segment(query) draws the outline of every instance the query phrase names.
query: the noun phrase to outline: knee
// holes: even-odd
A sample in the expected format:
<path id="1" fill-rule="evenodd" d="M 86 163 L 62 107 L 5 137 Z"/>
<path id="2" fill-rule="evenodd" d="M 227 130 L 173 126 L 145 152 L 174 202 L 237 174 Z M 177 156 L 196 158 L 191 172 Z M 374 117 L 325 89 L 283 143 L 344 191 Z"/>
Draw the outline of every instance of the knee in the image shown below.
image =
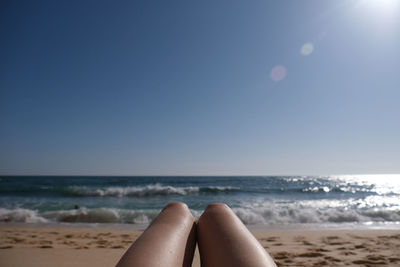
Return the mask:
<path id="1" fill-rule="evenodd" d="M 231 209 L 224 203 L 223 203 L 215 202 L 217 203 L 212 203 L 208 204 L 205 210 L 205 212 L 214 211 L 223 211 L 229 209 L 227 210 Z"/>
<path id="2" fill-rule="evenodd" d="M 167 204 L 164 208 L 165 209 L 179 209 L 184 210 L 188 209 L 188 207 L 185 203 L 181 202 L 171 202 Z"/>
<path id="3" fill-rule="evenodd" d="M 216 216 L 218 217 L 221 215 L 226 215 L 226 214 L 231 212 L 231 210 L 226 204 L 222 203 L 210 203 L 212 204 L 208 204 L 202 215 L 200 217 L 198 222 L 200 225 L 204 221 L 214 220 Z"/>
<path id="4" fill-rule="evenodd" d="M 163 208 L 163 211 L 171 211 L 175 213 L 176 214 L 180 214 L 188 216 L 193 217 L 193 216 L 190 211 L 188 207 L 185 203 L 181 202 L 172 202 L 168 204 Z"/>

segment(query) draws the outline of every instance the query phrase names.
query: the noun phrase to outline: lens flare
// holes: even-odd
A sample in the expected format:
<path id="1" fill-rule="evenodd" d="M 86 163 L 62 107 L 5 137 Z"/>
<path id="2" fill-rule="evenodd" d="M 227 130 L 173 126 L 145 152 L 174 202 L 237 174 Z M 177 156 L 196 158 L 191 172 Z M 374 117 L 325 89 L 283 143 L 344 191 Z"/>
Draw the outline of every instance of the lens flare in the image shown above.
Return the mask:
<path id="1" fill-rule="evenodd" d="M 303 44 L 300 50 L 300 52 L 303 56 L 307 56 L 313 53 L 314 49 L 314 45 L 312 43 L 308 42 L 308 43 Z"/>
<path id="2" fill-rule="evenodd" d="M 278 65 L 278 66 L 273 67 L 270 73 L 270 79 L 277 82 L 282 80 L 286 77 L 287 73 L 287 69 L 283 66 L 282 65 Z"/>

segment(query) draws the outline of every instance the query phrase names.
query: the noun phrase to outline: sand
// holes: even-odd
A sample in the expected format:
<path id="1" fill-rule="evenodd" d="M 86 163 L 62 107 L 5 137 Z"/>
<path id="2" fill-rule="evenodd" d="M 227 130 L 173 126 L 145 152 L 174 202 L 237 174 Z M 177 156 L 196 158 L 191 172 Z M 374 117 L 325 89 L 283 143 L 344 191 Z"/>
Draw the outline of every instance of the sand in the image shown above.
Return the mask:
<path id="1" fill-rule="evenodd" d="M 121 229 L 106 226 L 92 227 L 77 226 L 71 227 L 66 226 L 20 225 L 1 224 L 0 229 L 0 266 L 4 267 L 19 266 L 39 266 L 43 267 L 52 266 L 62 267 L 72 266 L 76 267 L 83 266 L 115 266 L 119 259 L 134 240 L 139 236 L 142 231 L 127 228 Z M 278 266 L 400 266 L 400 230 L 251 230 L 264 247 L 276 261 Z M 199 257 L 196 251 L 193 267 L 199 266 Z"/>

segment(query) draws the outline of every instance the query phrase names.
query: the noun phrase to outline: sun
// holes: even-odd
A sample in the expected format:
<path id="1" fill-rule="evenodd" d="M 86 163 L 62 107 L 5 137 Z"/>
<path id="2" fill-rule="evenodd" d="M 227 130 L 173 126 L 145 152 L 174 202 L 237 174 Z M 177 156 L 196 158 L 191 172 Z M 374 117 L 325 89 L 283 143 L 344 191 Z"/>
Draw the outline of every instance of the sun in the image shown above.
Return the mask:
<path id="1" fill-rule="evenodd" d="M 354 11 L 361 16 L 359 17 L 367 19 L 364 21 L 373 27 L 371 28 L 376 28 L 383 32 L 393 32 L 400 21 L 400 0 L 354 0 Z"/>
<path id="2" fill-rule="evenodd" d="M 398 0 L 361 0 L 361 3 L 365 5 L 369 8 L 373 10 L 372 11 L 381 13 L 387 13 L 385 14 L 391 13 L 397 11 L 399 11 L 400 5 L 400 1 Z"/>

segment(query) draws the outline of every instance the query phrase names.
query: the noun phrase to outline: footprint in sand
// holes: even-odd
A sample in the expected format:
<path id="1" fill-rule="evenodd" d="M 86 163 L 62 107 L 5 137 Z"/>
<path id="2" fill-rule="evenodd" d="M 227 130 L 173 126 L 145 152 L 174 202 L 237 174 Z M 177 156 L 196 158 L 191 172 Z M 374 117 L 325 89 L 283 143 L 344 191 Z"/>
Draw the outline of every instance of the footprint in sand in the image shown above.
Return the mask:
<path id="1" fill-rule="evenodd" d="M 53 246 L 49 245 L 41 245 L 43 246 L 39 246 L 39 248 L 46 249 L 53 248 Z"/>
<path id="2" fill-rule="evenodd" d="M 75 247 L 75 249 L 89 249 L 89 247 L 85 246 L 77 246 L 79 247 Z"/>
<path id="3" fill-rule="evenodd" d="M 1 246 L 0 249 L 9 249 L 14 247 L 15 246 L 7 245 L 5 246 Z"/>
<path id="4" fill-rule="evenodd" d="M 313 246 L 316 245 L 306 240 L 306 238 L 302 236 L 296 236 L 294 239 L 295 242 L 297 242 L 301 243 L 306 246 Z"/>
<path id="5" fill-rule="evenodd" d="M 316 245 L 308 241 L 304 240 L 302 243 L 303 245 L 308 246 L 314 246 Z"/>
<path id="6" fill-rule="evenodd" d="M 96 243 L 100 245 L 104 245 L 105 246 L 110 244 L 110 242 L 106 240 L 99 240 L 94 243 Z"/>
<path id="7" fill-rule="evenodd" d="M 330 264 L 326 261 L 324 260 L 320 260 L 322 261 L 319 261 L 312 265 L 315 266 L 327 266 Z"/>
<path id="8" fill-rule="evenodd" d="M 60 234 L 57 232 L 52 231 L 54 232 L 49 232 L 49 234 L 56 235 Z"/>
<path id="9" fill-rule="evenodd" d="M 373 265 L 386 265 L 386 262 L 384 261 L 375 261 L 363 259 L 361 260 L 356 260 L 351 263 L 361 265 L 368 265 L 366 266 Z"/>
<path id="10" fill-rule="evenodd" d="M 349 251 L 345 251 L 341 252 L 338 254 L 346 256 L 353 255 L 358 255 L 356 253 Z"/>
<path id="11" fill-rule="evenodd" d="M 341 239 L 337 236 L 327 236 L 326 239 L 330 240 L 334 240 Z"/>
<path id="12" fill-rule="evenodd" d="M 276 240 L 280 238 L 277 237 L 270 237 L 266 238 L 262 238 L 259 240 L 269 242 L 273 242 L 278 241 Z"/>
<path id="13" fill-rule="evenodd" d="M 351 243 L 346 241 L 342 241 L 339 237 L 335 236 L 329 236 L 321 239 L 323 243 L 324 243 L 328 245 L 334 246 L 339 245 L 351 244 Z"/>
<path id="14" fill-rule="evenodd" d="M 121 245 L 116 245 L 111 247 L 113 249 L 124 249 L 125 247 Z"/>
<path id="15" fill-rule="evenodd" d="M 367 259 L 375 261 L 384 260 L 385 260 L 385 257 L 384 257 L 380 255 L 369 255 L 368 254 Z"/>
<path id="16" fill-rule="evenodd" d="M 309 249 L 310 251 L 317 252 L 327 252 L 331 251 L 323 248 L 316 248 L 314 249 Z"/>
<path id="17" fill-rule="evenodd" d="M 61 243 L 69 246 L 74 246 L 78 244 L 74 241 L 67 241 L 67 240 Z"/>
<path id="18" fill-rule="evenodd" d="M 341 260 L 331 256 L 325 256 L 324 259 L 328 261 L 335 262 L 341 262 Z"/>
<path id="19" fill-rule="evenodd" d="M 365 244 L 357 244 L 359 245 L 355 245 L 354 248 L 359 249 L 364 249 L 368 246 Z"/>
<path id="20" fill-rule="evenodd" d="M 26 240 L 25 239 L 16 237 L 13 237 L 9 238 L 13 241 L 15 242 L 13 243 L 22 243 Z"/>
<path id="21" fill-rule="evenodd" d="M 105 233 L 100 233 L 97 235 L 102 236 L 109 236 L 112 234 L 109 232 Z"/>
<path id="22" fill-rule="evenodd" d="M 390 261 L 388 262 L 395 263 L 400 262 L 400 258 L 395 257 L 391 257 L 387 259 Z"/>
<path id="23" fill-rule="evenodd" d="M 276 252 L 278 253 L 274 253 L 273 256 L 274 259 L 279 260 L 289 259 L 295 256 L 287 252 Z"/>
<path id="24" fill-rule="evenodd" d="M 300 257 L 319 257 L 324 256 L 324 254 L 317 252 L 304 252 L 306 253 L 301 253 L 296 256 Z"/>

